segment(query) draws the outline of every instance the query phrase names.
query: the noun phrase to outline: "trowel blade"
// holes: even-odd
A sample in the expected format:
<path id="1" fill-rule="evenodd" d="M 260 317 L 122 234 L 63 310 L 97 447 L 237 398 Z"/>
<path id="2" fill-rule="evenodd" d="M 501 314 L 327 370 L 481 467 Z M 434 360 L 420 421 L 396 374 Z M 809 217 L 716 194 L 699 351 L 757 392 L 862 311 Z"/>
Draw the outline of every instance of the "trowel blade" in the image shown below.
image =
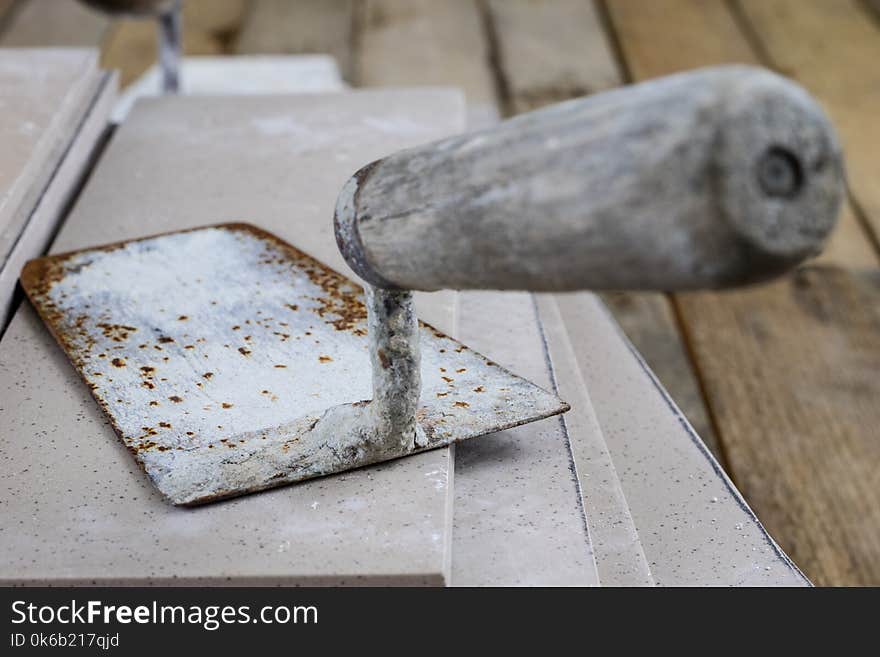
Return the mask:
<path id="1" fill-rule="evenodd" d="M 328 438 L 313 429 L 328 409 L 370 399 L 371 383 L 366 316 L 360 286 L 268 233 L 247 224 L 227 224 L 167 234 L 33 260 L 23 269 L 22 283 L 26 293 L 113 424 L 115 430 L 160 491 L 174 504 L 198 504 L 358 467 L 372 462 L 368 454 L 327 455 Z M 569 407 L 552 394 L 515 375 L 424 323 L 420 328 L 422 390 L 417 418 L 429 439 L 427 446 L 382 456 L 392 458 L 505 429 L 563 412 Z"/>

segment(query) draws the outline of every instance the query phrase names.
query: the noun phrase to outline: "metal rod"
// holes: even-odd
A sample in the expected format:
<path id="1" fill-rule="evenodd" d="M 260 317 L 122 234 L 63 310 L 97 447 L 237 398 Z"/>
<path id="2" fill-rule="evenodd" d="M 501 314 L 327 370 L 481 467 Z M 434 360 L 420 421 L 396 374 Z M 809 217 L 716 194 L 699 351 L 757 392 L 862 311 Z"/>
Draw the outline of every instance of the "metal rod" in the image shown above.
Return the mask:
<path id="1" fill-rule="evenodd" d="M 180 68 L 182 32 L 182 16 L 180 0 L 176 0 L 170 8 L 160 13 L 158 17 L 159 29 L 159 59 L 162 77 L 162 92 L 166 94 L 175 94 L 179 92 L 180 80 L 179 72 Z"/>
<path id="2" fill-rule="evenodd" d="M 398 441 L 402 448 L 407 449 L 426 444 L 426 438 L 416 419 L 421 387 L 419 329 L 412 291 L 392 291 L 365 285 L 372 371 L 373 397 L 370 408 L 376 436 L 382 436 L 389 446 Z"/>

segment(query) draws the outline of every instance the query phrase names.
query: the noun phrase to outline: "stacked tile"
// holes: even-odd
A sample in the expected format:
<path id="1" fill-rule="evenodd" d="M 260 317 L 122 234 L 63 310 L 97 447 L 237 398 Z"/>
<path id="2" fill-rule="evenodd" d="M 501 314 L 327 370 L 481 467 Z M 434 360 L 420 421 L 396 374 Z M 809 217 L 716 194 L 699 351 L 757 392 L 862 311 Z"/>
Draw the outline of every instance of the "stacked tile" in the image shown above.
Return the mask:
<path id="1" fill-rule="evenodd" d="M 3 118 L 0 122 L 0 328 L 5 327 L 18 272 L 25 261 L 41 252 L 60 219 L 60 211 L 105 126 L 110 98 L 115 92 L 112 76 L 98 69 L 96 51 L 84 49 L 2 49 L 0 53 L 0 110 Z"/>

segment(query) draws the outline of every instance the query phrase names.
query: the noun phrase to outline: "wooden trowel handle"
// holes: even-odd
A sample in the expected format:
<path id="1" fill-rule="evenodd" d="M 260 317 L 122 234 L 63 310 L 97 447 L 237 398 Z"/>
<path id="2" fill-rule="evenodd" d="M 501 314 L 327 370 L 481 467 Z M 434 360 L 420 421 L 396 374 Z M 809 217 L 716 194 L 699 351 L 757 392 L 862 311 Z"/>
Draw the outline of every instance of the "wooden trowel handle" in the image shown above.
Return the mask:
<path id="1" fill-rule="evenodd" d="M 363 168 L 345 184 L 336 206 L 336 239 L 346 260 L 364 280 L 379 287 L 423 290 L 491 288 L 552 291 L 582 289 L 686 289 L 724 287 L 766 279 L 817 253 L 834 225 L 844 189 L 841 155 L 830 123 L 812 98 L 796 84 L 762 69 L 735 66 L 698 70 L 556 105 L 511 119 L 491 128 L 393 154 Z"/>

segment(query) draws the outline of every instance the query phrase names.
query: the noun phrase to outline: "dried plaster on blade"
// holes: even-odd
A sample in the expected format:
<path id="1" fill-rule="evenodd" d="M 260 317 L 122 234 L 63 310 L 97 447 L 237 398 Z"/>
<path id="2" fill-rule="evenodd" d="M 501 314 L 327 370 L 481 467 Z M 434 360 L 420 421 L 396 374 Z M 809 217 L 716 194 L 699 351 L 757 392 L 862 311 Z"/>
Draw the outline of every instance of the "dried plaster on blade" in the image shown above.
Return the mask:
<path id="1" fill-rule="evenodd" d="M 567 406 L 551 394 L 518 377 L 427 325 L 417 327 L 409 293 L 372 292 L 368 314 L 359 286 L 269 234 L 242 223 L 176 233 L 32 261 L 22 278 L 26 291 L 130 449 L 163 494 L 176 504 L 194 504 L 332 473 L 437 447 L 562 412 Z M 369 368 L 368 320 L 378 336 L 372 347 L 373 373 Z M 367 402 L 374 388 L 378 404 Z"/>

